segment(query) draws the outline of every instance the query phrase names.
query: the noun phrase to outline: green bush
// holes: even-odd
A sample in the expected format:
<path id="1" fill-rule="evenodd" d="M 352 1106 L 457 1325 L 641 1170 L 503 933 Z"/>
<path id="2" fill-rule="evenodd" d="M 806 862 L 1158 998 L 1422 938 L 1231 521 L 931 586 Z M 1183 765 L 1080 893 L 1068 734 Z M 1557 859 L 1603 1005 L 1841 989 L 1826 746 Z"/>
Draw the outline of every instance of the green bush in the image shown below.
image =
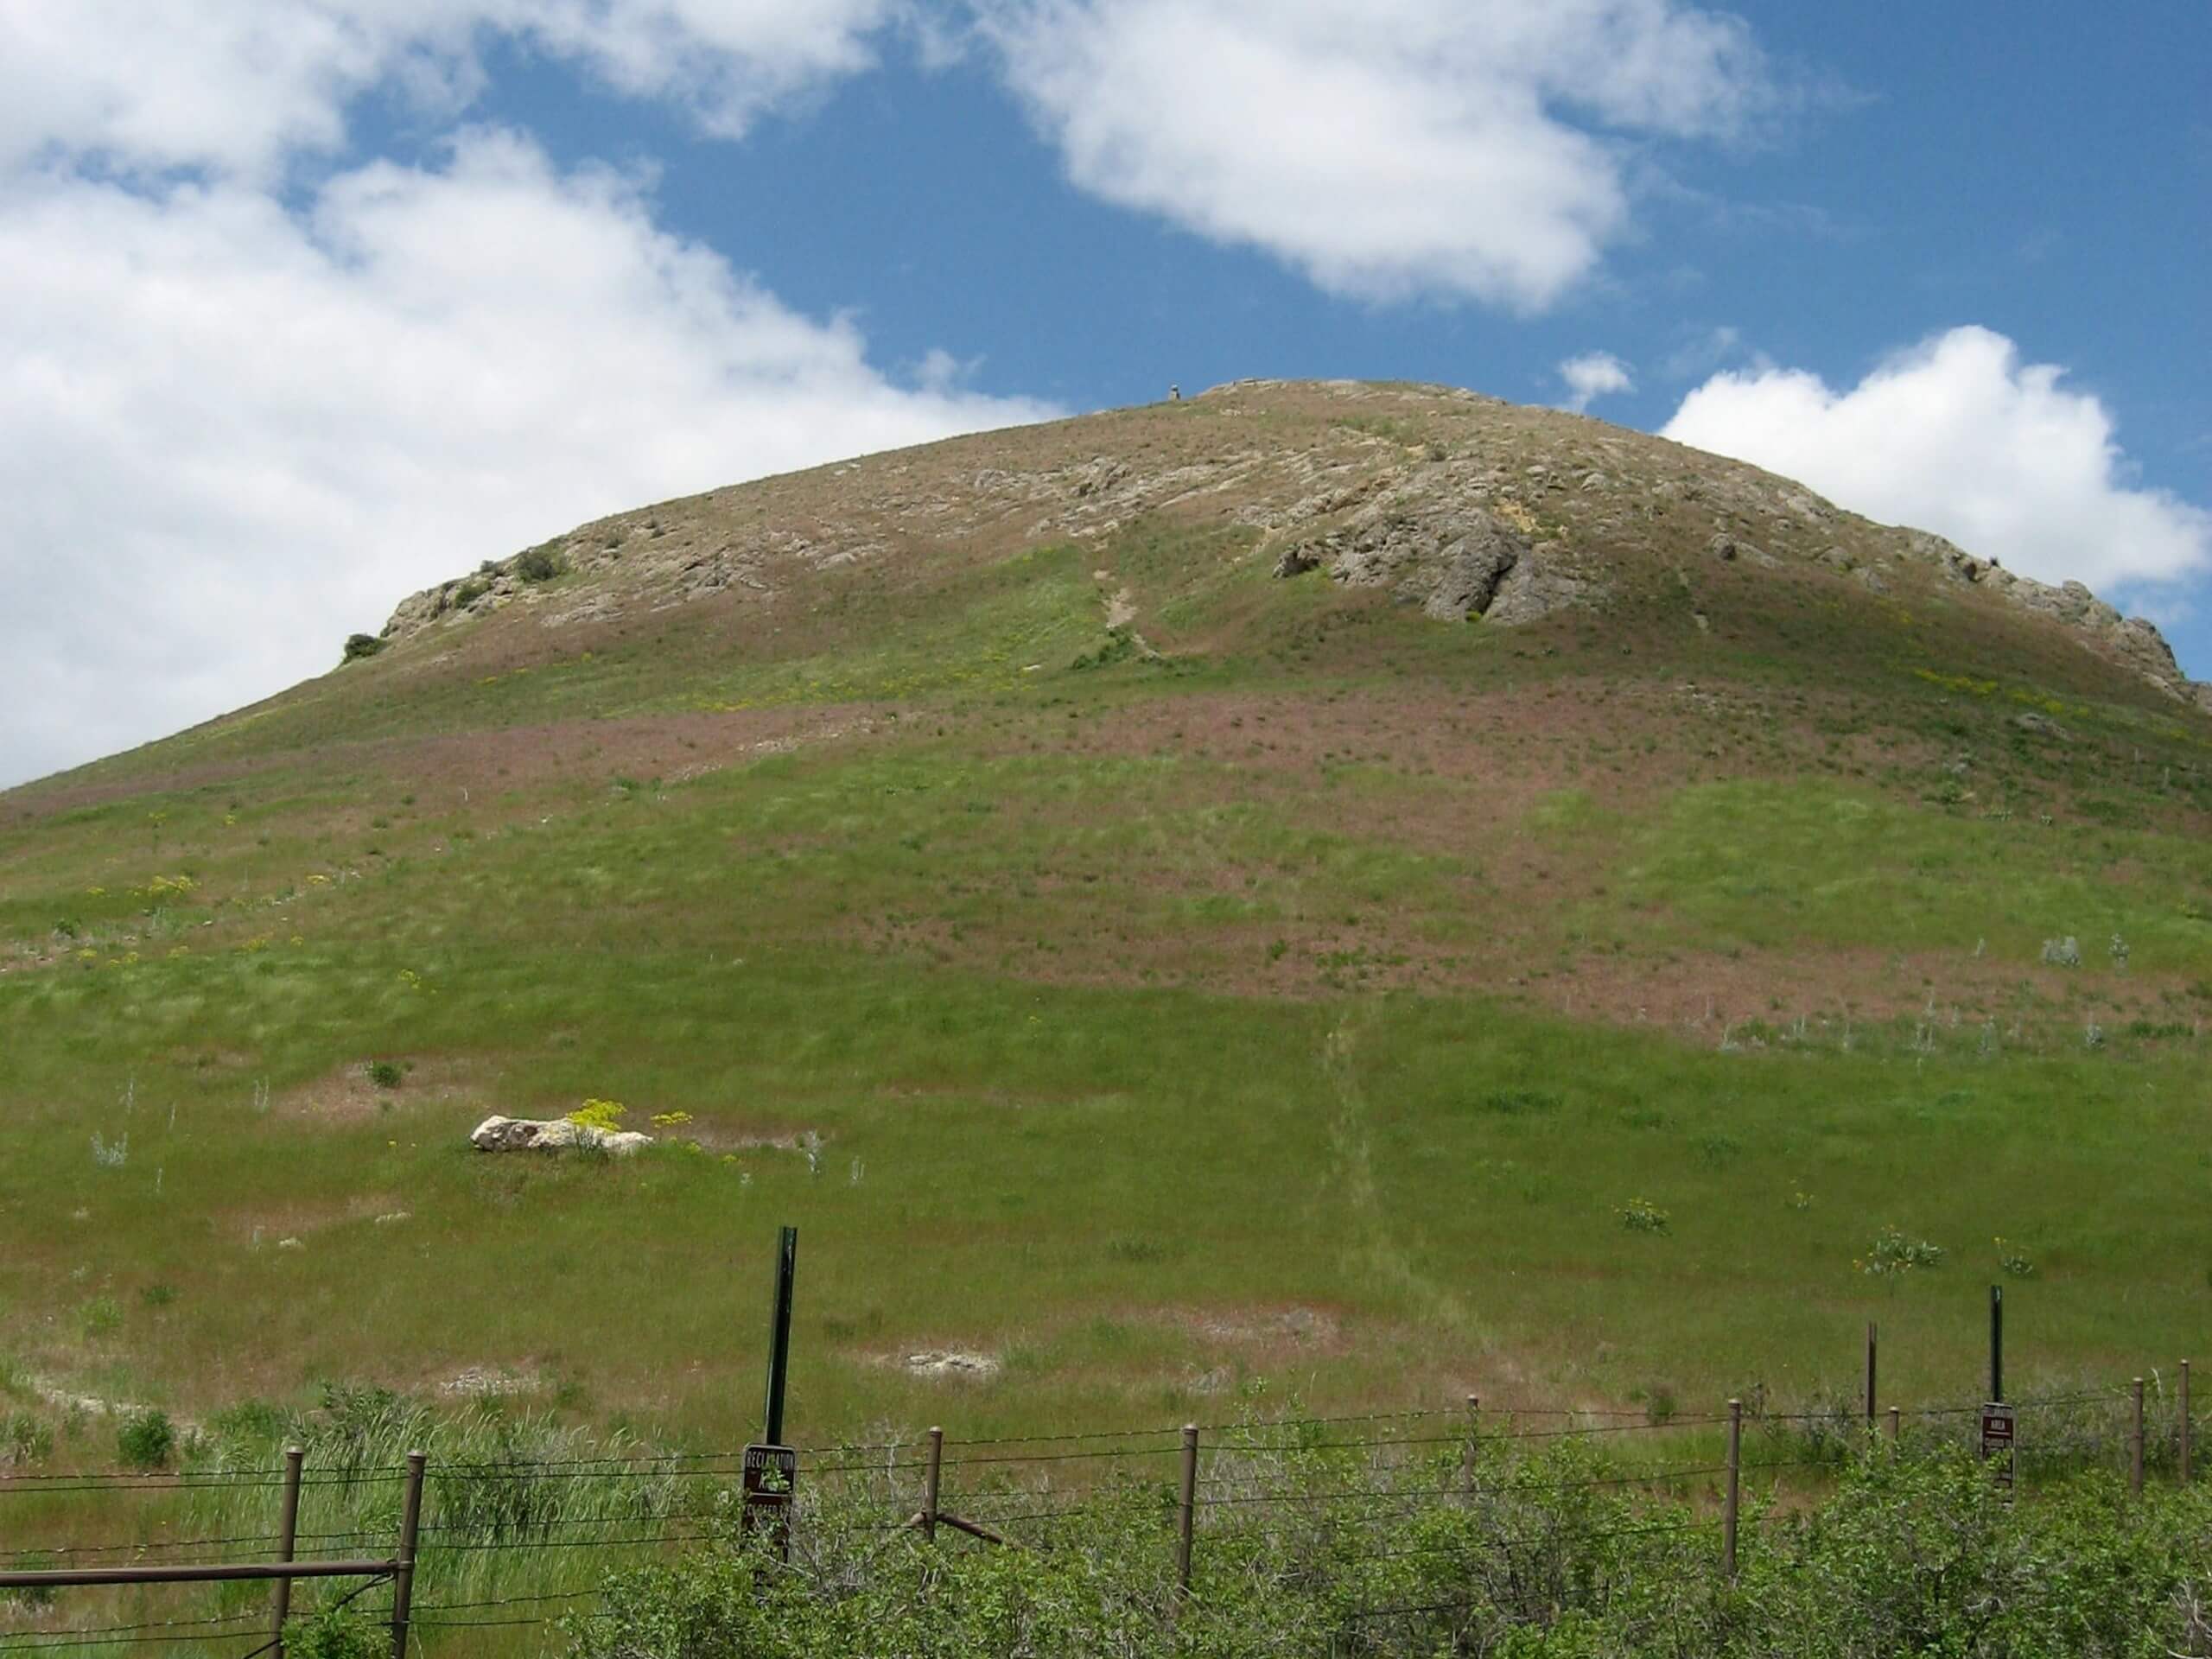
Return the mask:
<path id="1" fill-rule="evenodd" d="M 386 1090 L 396 1090 L 401 1085 L 404 1076 L 403 1069 L 397 1063 L 380 1059 L 368 1062 L 365 1070 L 369 1081 L 377 1088 Z"/>
<path id="2" fill-rule="evenodd" d="M 155 1408 L 129 1414 L 118 1430 L 118 1459 L 127 1466 L 146 1471 L 166 1467 L 175 1448 L 175 1427 L 165 1413 Z"/>
<path id="3" fill-rule="evenodd" d="M 389 1649 L 389 1629 L 374 1624 L 369 1617 L 350 1609 L 331 1609 L 295 1624 L 286 1631 L 285 1651 L 293 1659 L 378 1659 Z"/>
<path id="4" fill-rule="evenodd" d="M 525 582 L 535 584 L 550 581 L 562 573 L 562 566 L 556 556 L 546 548 L 532 549 L 519 556 L 516 563 L 517 575 Z"/>
<path id="5" fill-rule="evenodd" d="M 465 608 L 472 605 L 490 591 L 490 582 L 482 580 L 470 579 L 461 583 L 453 594 L 453 605 L 457 608 Z"/>
<path id="6" fill-rule="evenodd" d="M 1720 1571 L 1719 1525 L 1702 1506 L 1623 1496 L 1614 1465 L 1586 1447 L 1560 1446 L 1524 1459 L 1485 1442 L 1471 1468 L 1457 1449 L 1382 1476 L 1281 1446 L 1262 1486 L 1233 1473 L 1203 1519 L 1191 1598 L 1179 1607 L 1172 1571 L 1174 1505 L 1164 1483 L 1111 1484 L 1072 1506 L 1001 1499 L 1030 1517 L 1020 1548 L 985 1548 L 880 1530 L 880 1510 L 802 1509 L 793 1566 L 772 1563 L 724 1520 L 698 1554 L 609 1576 L 596 1610 L 565 1620 L 570 1659 L 840 1659 L 853 1653 L 940 1659 L 1016 1659 L 1103 1652 L 1135 1659 L 1437 1659 L 1447 1655 L 1533 1659 L 2070 1659 L 2207 1653 L 2203 1599 L 2212 1497 L 2201 1489 L 2155 1488 L 2130 1503 L 2113 1478 L 2096 1476 L 2012 1503 L 1964 1449 L 1853 1456 L 1824 1499 L 1746 1509 L 1735 1582 Z M 1374 1497 L 1316 1508 L 1349 1482 Z"/>
<path id="7" fill-rule="evenodd" d="M 378 654 L 385 646 L 386 641 L 377 636 L 357 632 L 348 637 L 344 645 L 344 659 L 348 662 L 365 659 Z"/>
<path id="8" fill-rule="evenodd" d="M 1634 1231 L 1663 1234 L 1670 1230 L 1670 1213 L 1646 1198 L 1639 1197 L 1630 1200 L 1617 1210 L 1616 1214 L 1623 1228 Z"/>

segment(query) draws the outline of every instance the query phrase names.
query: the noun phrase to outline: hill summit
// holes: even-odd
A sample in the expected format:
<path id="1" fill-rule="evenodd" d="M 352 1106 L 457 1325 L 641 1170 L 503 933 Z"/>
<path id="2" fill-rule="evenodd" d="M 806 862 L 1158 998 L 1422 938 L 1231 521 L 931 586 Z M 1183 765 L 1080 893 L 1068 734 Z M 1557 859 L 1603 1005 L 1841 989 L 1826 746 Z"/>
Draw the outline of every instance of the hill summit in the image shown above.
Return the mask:
<path id="1" fill-rule="evenodd" d="M 613 516 L 410 597 L 381 634 L 404 641 L 522 604 L 547 631 L 730 594 L 749 608 L 805 601 L 810 580 L 855 566 L 982 563 L 1045 542 L 1107 545 L 1128 525 L 1158 518 L 1242 536 L 1241 556 L 1286 578 L 1317 569 L 1352 588 L 1376 588 L 1437 620 L 1523 623 L 1567 607 L 1601 611 L 1670 576 L 1681 594 L 1725 607 L 1728 584 L 1707 580 L 1716 563 L 1798 577 L 1847 579 L 1868 595 L 1916 594 L 1937 582 L 2066 627 L 2082 647 L 2171 695 L 2212 709 L 2212 688 L 2190 685 L 2153 625 L 2121 615 L 2077 582 L 2055 588 L 2005 570 L 1999 550 L 1972 555 L 1926 531 L 1885 529 L 1845 512 L 1786 479 L 1592 420 L 1440 387 L 1253 380 L 1225 385 L 1192 400 L 951 441 Z M 1141 603 L 1119 589 L 1104 599 L 1109 619 Z M 1693 603 L 1692 622 L 1709 632 L 1713 615 Z"/>

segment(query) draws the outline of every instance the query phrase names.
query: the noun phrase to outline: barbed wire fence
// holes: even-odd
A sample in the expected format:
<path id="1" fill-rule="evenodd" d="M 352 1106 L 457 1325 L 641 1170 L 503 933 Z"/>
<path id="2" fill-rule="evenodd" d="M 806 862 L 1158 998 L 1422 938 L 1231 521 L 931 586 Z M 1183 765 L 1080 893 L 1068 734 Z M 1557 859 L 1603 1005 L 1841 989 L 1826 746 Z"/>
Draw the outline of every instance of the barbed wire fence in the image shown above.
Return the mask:
<path id="1" fill-rule="evenodd" d="M 1973 1442 L 1983 1403 L 1937 1402 L 1877 1413 L 1848 1404 L 1780 1413 L 1755 1398 L 1702 1416 L 1484 1403 L 1336 1417 L 1293 1417 L 954 1440 L 938 1429 L 915 1438 L 802 1449 L 788 1529 L 793 1570 L 829 1575 L 854 1570 L 855 1548 L 937 1549 L 957 1535 L 983 1548 L 1054 1549 L 1105 1500 L 1138 1504 L 1158 1535 L 1166 1616 L 1188 1595 L 1207 1549 L 1248 1517 L 1305 1517 L 1304 1533 L 1356 1565 L 1448 1554 L 1462 1544 L 1408 1535 L 1404 1524 L 1430 1509 L 1465 1510 L 1536 1562 L 1558 1540 L 1515 1535 L 1527 1503 L 1603 1494 L 1623 1500 L 1581 1539 L 1707 1542 L 1733 1573 L 1743 1496 L 1771 1497 L 1794 1471 L 1816 1480 L 1872 1452 L 1905 1455 Z M 74 1628 L 0 1628 L 0 1656 L 185 1644 L 241 1659 L 284 1653 L 291 1583 L 316 1577 L 360 1579 L 339 1605 L 384 1590 L 395 1656 L 451 1631 L 545 1626 L 595 1605 L 607 1581 L 584 1581 L 595 1556 L 631 1566 L 741 1535 L 743 1449 L 307 1468 L 296 1453 L 283 1466 L 144 1474 L 85 1470 L 0 1474 L 0 1616 L 51 1613 L 62 1590 L 83 1586 L 270 1583 L 270 1606 Z M 2139 1492 L 2146 1472 L 2189 1474 L 2190 1427 L 2185 1395 L 2134 1379 L 2127 1386 L 2073 1389 L 2013 1402 L 2022 1484 L 2067 1469 L 2120 1467 Z M 274 1505 L 271 1530 L 203 1530 L 182 1536 L 26 1546 L 4 1506 L 25 1497 L 184 1495 L 219 1513 Z M 1437 1600 L 1350 1609 L 1357 1621 L 1439 1616 L 1474 1604 Z M 302 1506 L 356 1523 L 299 1529 Z M 446 1597 L 410 1603 L 416 1579 Z M 574 1575 L 548 1571 L 548 1561 L 574 1558 Z M 510 1569 L 486 1579 L 475 1562 Z"/>

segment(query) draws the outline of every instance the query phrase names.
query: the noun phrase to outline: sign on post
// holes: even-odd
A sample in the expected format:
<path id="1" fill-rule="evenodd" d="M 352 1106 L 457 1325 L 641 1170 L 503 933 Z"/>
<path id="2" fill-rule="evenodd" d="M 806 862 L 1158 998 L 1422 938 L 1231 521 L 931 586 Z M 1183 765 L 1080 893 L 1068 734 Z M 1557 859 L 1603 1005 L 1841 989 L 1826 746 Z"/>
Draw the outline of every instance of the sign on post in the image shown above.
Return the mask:
<path id="1" fill-rule="evenodd" d="M 2002 1402 L 1988 1402 L 1980 1410 L 1979 1449 L 1980 1459 L 1993 1465 L 1993 1474 L 2010 1502 L 2014 1486 L 2016 1440 L 2014 1407 Z"/>
<path id="2" fill-rule="evenodd" d="M 779 1557 L 788 1559 L 791 1513 L 796 1483 L 797 1452 L 790 1446 L 753 1443 L 744 1449 L 742 1477 L 744 1530 L 749 1535 L 765 1535 Z"/>

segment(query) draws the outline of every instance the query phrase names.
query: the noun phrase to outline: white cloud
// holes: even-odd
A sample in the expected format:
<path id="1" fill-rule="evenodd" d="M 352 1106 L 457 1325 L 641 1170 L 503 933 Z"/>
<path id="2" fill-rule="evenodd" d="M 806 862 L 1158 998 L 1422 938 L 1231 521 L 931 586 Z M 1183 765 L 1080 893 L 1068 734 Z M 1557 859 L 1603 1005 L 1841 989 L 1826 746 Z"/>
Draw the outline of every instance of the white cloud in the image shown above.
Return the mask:
<path id="1" fill-rule="evenodd" d="M 603 169 L 561 174 L 525 137 L 480 130 L 429 171 L 377 162 L 338 175 L 296 216 L 247 182 L 218 180 L 143 190 L 63 175 L 22 175 L 0 188 L 0 652 L 10 668 L 0 717 L 0 783 L 27 778 L 211 715 L 330 666 L 345 632 L 376 627 L 402 594 L 602 512 L 810 462 L 1039 416 L 1038 406 L 962 393 L 939 359 L 921 385 L 895 385 L 873 367 L 852 326 L 798 315 L 708 249 L 658 230 L 636 181 Z"/>
<path id="2" fill-rule="evenodd" d="M 1567 407 L 1580 414 L 1598 397 L 1632 392 L 1636 387 L 1630 366 L 1610 353 L 1591 352 L 1561 362 L 1557 372 L 1570 392 Z"/>
<path id="3" fill-rule="evenodd" d="M 2013 341 L 1981 327 L 1960 327 L 1891 358 L 1848 391 L 1837 391 L 1813 373 L 1764 365 L 1718 375 L 1688 396 L 1662 435 L 1752 462 L 1808 484 L 1847 507 L 1878 518 L 1927 528 L 2020 573 L 2049 582 L 2075 579 L 2094 587 L 2172 582 L 2212 568 L 2212 514 L 2164 491 L 2142 488 L 2116 440 L 2114 421 L 2096 396 L 2065 388 L 2059 366 L 2023 364 Z"/>
<path id="4" fill-rule="evenodd" d="M 1222 242 L 1263 248 L 1335 293 L 1388 301 L 1427 294 L 1541 309 L 1588 275 L 1630 219 L 1624 158 L 1611 133 L 1707 139 L 1736 133 L 1769 98 L 1764 67 L 1745 25 L 1675 0 L 975 0 L 1008 75 L 1079 187 Z"/>
<path id="5" fill-rule="evenodd" d="M 773 103 L 866 63 L 870 35 L 901 10 L 900 0 L 194 0 L 189 4 L 127 0 L 0 0 L 0 167 L 58 152 L 127 169 L 196 167 L 264 175 L 297 149 L 334 150 L 343 142 L 347 104 L 371 86 L 397 80 L 428 101 L 456 111 L 481 84 L 478 44 L 493 34 L 579 62 L 620 92 L 683 100 L 710 131 L 734 135 Z"/>

